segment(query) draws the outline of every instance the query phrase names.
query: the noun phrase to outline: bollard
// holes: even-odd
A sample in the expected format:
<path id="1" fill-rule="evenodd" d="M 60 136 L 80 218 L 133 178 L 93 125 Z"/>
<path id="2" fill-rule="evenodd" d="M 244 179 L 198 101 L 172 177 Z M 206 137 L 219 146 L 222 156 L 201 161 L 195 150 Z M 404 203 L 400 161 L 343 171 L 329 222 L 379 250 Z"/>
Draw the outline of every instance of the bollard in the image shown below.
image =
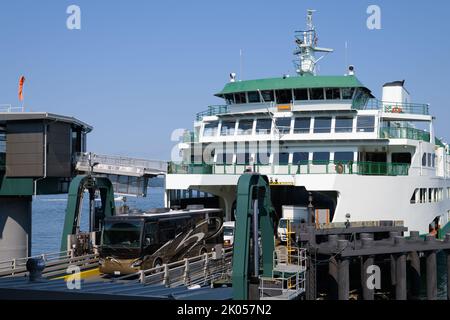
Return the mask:
<path id="1" fill-rule="evenodd" d="M 395 256 L 395 262 L 396 296 L 396 300 L 406 300 L 407 296 L 406 279 L 406 253 L 402 253 Z M 405 238 L 397 235 L 394 239 L 395 246 L 400 246 L 398 247 L 404 246 L 405 242 Z"/>
<path id="2" fill-rule="evenodd" d="M 366 300 L 374 300 L 374 289 L 369 288 L 367 281 L 368 282 L 369 275 L 367 271 L 370 266 L 374 265 L 374 257 L 372 256 L 364 256 L 363 258 L 362 256 L 361 273 L 361 283 L 363 299 Z M 371 238 L 362 238 L 361 240 L 362 244 L 362 248 L 365 249 L 371 248 L 373 245 L 373 241 L 375 241 Z"/>
<path id="3" fill-rule="evenodd" d="M 409 269 L 409 276 L 411 280 L 411 286 L 410 291 L 411 299 L 413 300 L 417 300 L 419 299 L 421 283 L 421 273 L 420 258 L 418 252 L 414 251 L 409 253 L 410 266 Z"/>
<path id="4" fill-rule="evenodd" d="M 329 243 L 330 247 L 332 247 L 336 248 L 338 244 L 338 235 L 329 235 L 328 238 L 328 245 Z"/>
<path id="5" fill-rule="evenodd" d="M 349 300 L 349 265 L 350 263 L 348 258 L 340 257 L 338 267 L 338 300 Z M 341 253 L 348 245 L 348 240 L 338 240 L 338 249 Z"/>

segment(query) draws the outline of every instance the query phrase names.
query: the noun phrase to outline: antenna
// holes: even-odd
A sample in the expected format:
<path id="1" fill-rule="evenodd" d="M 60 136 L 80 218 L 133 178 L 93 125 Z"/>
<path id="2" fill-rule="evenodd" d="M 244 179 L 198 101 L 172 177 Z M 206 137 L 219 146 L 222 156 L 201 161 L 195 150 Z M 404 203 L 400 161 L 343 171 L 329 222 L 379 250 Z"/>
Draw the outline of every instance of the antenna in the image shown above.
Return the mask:
<path id="1" fill-rule="evenodd" d="M 240 80 L 243 80 L 243 51 L 244 50 L 240 49 Z"/>
<path id="2" fill-rule="evenodd" d="M 317 58 L 315 56 L 316 52 L 326 53 L 330 53 L 334 51 L 333 49 L 321 48 L 317 46 L 318 42 L 318 38 L 313 21 L 313 14 L 317 10 L 307 9 L 307 30 L 303 31 L 295 31 L 295 42 L 297 46 L 296 50 L 294 51 L 294 55 L 297 56 L 297 60 L 294 61 L 296 68 L 296 72 L 300 75 L 316 75 L 316 67 L 318 63 L 324 56 Z"/>

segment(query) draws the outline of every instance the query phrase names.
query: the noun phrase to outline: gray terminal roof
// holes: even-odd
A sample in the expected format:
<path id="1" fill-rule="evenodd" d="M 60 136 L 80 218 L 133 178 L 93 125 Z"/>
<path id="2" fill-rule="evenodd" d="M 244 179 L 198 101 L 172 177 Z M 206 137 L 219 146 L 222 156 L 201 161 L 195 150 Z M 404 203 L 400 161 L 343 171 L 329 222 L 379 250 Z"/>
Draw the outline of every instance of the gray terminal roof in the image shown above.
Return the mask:
<path id="1" fill-rule="evenodd" d="M 77 119 L 73 117 L 60 115 L 51 113 L 41 112 L 0 112 L 0 122 L 15 121 L 43 120 L 57 121 L 62 122 L 73 124 L 81 127 L 87 132 L 91 132 L 94 128 L 88 124 Z"/>

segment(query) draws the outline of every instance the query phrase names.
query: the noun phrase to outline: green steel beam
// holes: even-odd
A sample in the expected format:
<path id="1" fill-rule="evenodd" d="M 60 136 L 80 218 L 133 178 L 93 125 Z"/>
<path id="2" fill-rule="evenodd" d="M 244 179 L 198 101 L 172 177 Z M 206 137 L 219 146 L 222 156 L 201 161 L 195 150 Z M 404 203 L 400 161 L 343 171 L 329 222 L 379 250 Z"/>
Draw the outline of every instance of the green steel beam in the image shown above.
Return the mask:
<path id="1" fill-rule="evenodd" d="M 102 177 L 96 177 L 85 175 L 79 175 L 74 178 L 70 184 L 66 212 L 64 227 L 61 242 L 61 251 L 67 250 L 67 237 L 72 234 L 76 234 L 81 214 L 82 198 L 85 189 L 92 191 L 99 190 L 102 204 L 102 210 L 106 218 L 115 215 L 114 190 L 111 182 L 108 178 Z"/>
<path id="2" fill-rule="evenodd" d="M 259 209 L 259 224 L 261 235 L 263 270 L 263 275 L 268 277 L 272 275 L 273 263 L 274 241 L 274 223 L 273 219 L 274 211 L 271 201 L 268 177 L 257 174 L 245 174 L 240 177 L 237 187 L 235 245 L 233 251 L 233 273 L 232 277 L 233 293 L 234 300 L 248 300 L 249 277 L 250 239 L 253 210 L 253 204 L 254 200 L 258 199 Z"/>

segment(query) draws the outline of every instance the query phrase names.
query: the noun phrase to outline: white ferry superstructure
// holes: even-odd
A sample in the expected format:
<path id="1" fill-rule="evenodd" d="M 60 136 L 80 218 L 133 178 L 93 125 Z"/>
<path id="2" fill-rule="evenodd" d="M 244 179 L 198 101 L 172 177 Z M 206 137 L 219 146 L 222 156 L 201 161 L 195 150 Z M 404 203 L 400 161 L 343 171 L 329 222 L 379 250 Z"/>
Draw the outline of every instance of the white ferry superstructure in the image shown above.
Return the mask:
<path id="1" fill-rule="evenodd" d="M 279 216 L 283 205 L 307 206 L 312 196 L 314 208 L 328 210 L 327 221 L 332 222 L 359 221 L 403 221 L 410 231 L 418 231 L 422 234 L 434 233 L 443 234 L 450 229 L 450 161 L 449 146 L 436 137 L 429 104 L 412 103 L 404 81 L 387 82 L 383 87 L 381 100 L 375 99 L 370 90 L 359 81 L 352 66 L 345 76 L 317 76 L 316 67 L 318 62 L 317 53 L 327 53 L 333 50 L 317 47 L 317 34 L 309 10 L 306 31 L 296 32 L 297 75 L 255 80 L 238 81 L 235 74 L 230 74 L 230 81 L 216 96 L 225 100 L 225 105 L 209 107 L 207 111 L 197 114 L 193 132 L 187 132 L 179 147 L 183 161 L 170 164 L 166 182 L 166 206 L 193 202 L 199 204 L 201 195 L 208 205 L 216 204 L 224 210 L 227 220 L 233 220 L 238 179 L 244 172 L 252 171 L 267 175 L 271 182 L 272 201 Z"/>

